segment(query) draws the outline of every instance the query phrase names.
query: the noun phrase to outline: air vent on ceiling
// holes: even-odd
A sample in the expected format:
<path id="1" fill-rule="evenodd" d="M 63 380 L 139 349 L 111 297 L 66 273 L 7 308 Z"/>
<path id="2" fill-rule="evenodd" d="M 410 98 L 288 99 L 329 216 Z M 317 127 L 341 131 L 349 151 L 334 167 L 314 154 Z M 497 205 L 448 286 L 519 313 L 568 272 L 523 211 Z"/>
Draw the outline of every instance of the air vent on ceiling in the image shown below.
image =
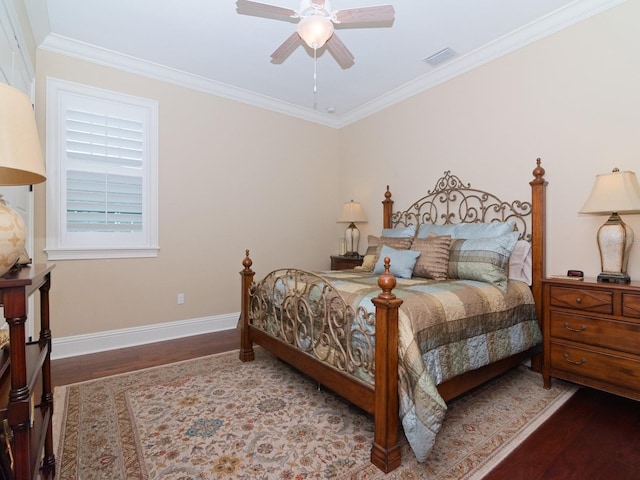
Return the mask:
<path id="1" fill-rule="evenodd" d="M 456 56 L 458 52 L 448 47 L 443 49 L 424 59 L 424 62 L 434 67 L 439 65 L 443 63 Z"/>

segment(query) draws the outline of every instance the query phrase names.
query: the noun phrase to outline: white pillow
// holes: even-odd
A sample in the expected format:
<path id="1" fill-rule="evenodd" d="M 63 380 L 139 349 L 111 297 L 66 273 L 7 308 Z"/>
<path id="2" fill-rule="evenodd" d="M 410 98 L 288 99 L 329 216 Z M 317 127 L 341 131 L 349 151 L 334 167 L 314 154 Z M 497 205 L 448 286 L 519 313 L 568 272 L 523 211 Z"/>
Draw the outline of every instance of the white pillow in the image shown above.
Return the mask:
<path id="1" fill-rule="evenodd" d="M 508 276 L 509 280 L 515 280 L 522 281 L 530 285 L 532 284 L 532 258 L 531 245 L 528 241 L 522 240 L 518 240 L 516 243 L 509 259 Z"/>

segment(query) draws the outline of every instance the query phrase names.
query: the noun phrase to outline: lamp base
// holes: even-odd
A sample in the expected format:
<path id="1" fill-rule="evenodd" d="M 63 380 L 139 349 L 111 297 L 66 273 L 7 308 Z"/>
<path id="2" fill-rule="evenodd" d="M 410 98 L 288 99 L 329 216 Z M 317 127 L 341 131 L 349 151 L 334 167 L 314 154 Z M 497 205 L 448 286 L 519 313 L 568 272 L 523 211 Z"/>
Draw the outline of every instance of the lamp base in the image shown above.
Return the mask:
<path id="1" fill-rule="evenodd" d="M 621 283 L 630 283 L 630 276 L 626 273 L 608 273 L 602 272 L 597 277 L 597 282 Z"/>

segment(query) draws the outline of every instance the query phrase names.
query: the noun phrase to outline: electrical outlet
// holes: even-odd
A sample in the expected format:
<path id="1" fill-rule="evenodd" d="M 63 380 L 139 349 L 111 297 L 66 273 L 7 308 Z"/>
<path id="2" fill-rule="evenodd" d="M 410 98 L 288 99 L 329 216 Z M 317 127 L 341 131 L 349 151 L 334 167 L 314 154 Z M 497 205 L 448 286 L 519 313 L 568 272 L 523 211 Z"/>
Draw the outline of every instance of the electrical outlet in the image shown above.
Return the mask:
<path id="1" fill-rule="evenodd" d="M 179 305 L 184 304 L 185 299 L 184 297 L 184 293 L 178 293 L 177 298 L 177 302 Z"/>

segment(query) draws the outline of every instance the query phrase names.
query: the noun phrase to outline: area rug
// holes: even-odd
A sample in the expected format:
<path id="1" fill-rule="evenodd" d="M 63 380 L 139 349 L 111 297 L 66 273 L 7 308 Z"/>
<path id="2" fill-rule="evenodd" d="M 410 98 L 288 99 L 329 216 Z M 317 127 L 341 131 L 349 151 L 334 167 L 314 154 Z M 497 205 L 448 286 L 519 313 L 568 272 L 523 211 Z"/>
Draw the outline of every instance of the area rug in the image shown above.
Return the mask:
<path id="1" fill-rule="evenodd" d="M 373 431 L 372 418 L 257 347 L 255 362 L 241 363 L 236 351 L 61 387 L 55 389 L 54 443 L 56 454 L 56 478 L 60 480 L 104 480 L 161 479 L 166 480 L 227 479 L 450 479 L 481 478 L 545 419 L 573 394 L 575 387 L 555 380 L 550 390 L 543 389 L 541 376 L 524 367 L 519 367 L 450 403 L 445 423 L 427 462 L 419 464 L 404 441 L 402 466 L 387 476 L 369 463 Z"/>

